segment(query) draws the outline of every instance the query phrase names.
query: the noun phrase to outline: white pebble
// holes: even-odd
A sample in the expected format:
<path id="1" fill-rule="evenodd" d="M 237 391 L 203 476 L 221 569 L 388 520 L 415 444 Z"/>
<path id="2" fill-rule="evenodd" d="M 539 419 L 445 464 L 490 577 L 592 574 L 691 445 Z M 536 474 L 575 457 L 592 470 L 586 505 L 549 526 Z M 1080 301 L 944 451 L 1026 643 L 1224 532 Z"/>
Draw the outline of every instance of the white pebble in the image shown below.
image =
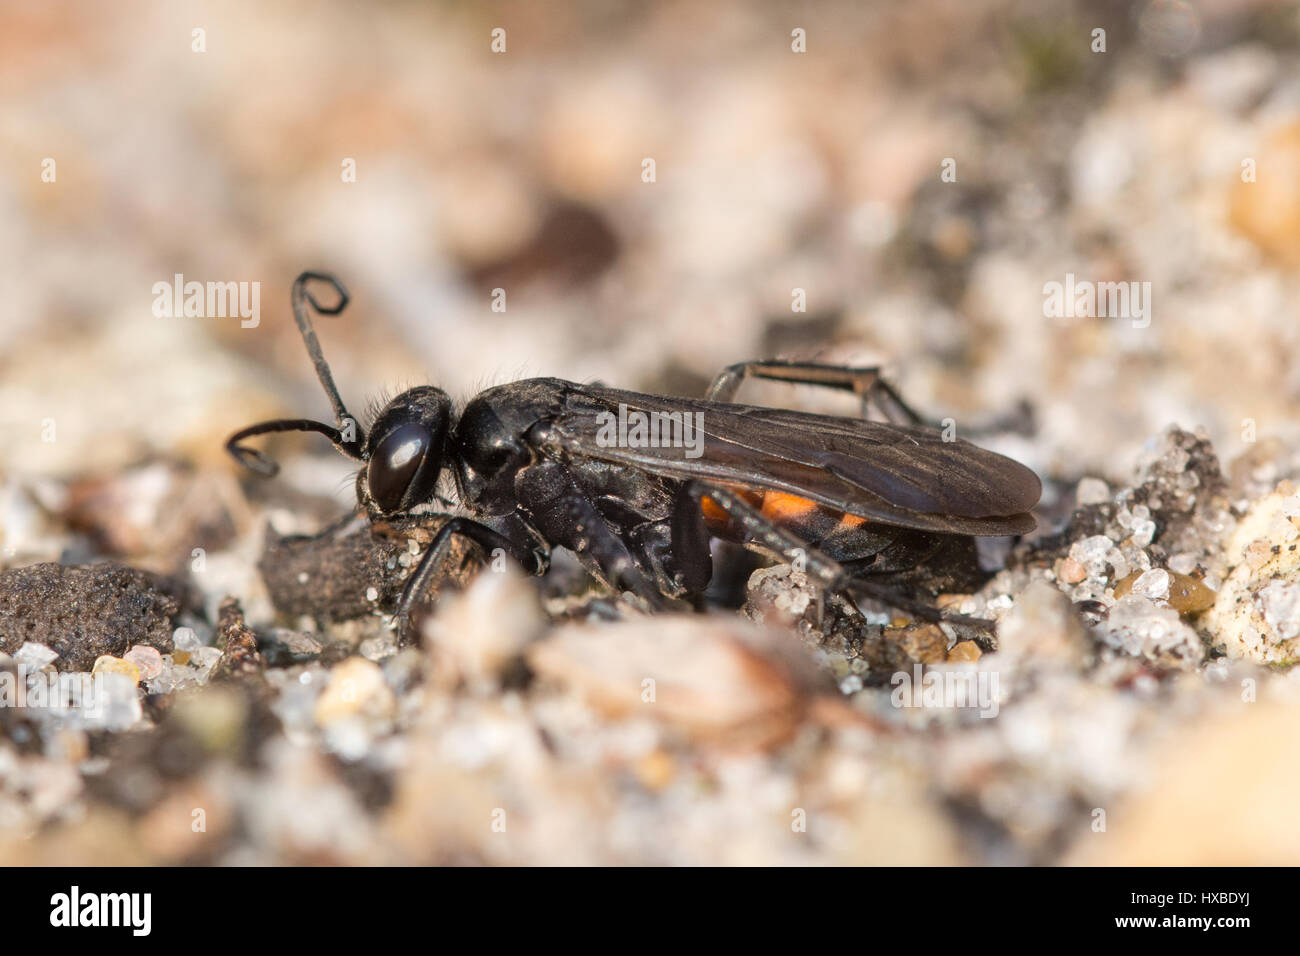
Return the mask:
<path id="1" fill-rule="evenodd" d="M 203 646 L 199 640 L 194 630 L 188 627 L 178 627 L 173 634 L 173 642 L 176 650 L 187 652 L 192 652 Z"/>
<path id="2" fill-rule="evenodd" d="M 1154 600 L 1168 600 L 1171 584 L 1171 578 L 1168 572 L 1159 568 L 1153 568 L 1140 575 L 1133 585 L 1133 591 Z"/>
<path id="3" fill-rule="evenodd" d="M 59 654 L 43 644 L 31 642 L 25 642 L 14 655 L 15 662 L 33 671 L 51 663 L 58 658 Z"/>
<path id="4" fill-rule="evenodd" d="M 146 645 L 135 645 L 122 657 L 139 667 L 141 680 L 151 680 L 161 674 L 164 668 L 164 661 L 162 655 L 156 648 Z"/>
<path id="5" fill-rule="evenodd" d="M 1132 543 L 1141 548 L 1147 547 L 1153 540 L 1156 530 L 1155 522 L 1148 519 L 1142 519 L 1134 521 L 1131 538 Z"/>
<path id="6" fill-rule="evenodd" d="M 1102 504 L 1106 503 L 1110 498 L 1110 491 L 1106 482 L 1100 479 L 1091 477 L 1085 477 L 1079 481 L 1076 491 L 1076 501 L 1079 506 Z"/>

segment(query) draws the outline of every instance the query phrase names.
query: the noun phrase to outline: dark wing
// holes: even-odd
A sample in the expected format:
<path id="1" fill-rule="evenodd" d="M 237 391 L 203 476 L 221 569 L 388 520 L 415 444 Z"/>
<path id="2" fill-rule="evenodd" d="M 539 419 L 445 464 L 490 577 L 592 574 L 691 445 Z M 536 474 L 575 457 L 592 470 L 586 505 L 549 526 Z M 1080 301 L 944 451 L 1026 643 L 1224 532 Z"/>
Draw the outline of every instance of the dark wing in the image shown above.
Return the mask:
<path id="1" fill-rule="evenodd" d="M 1017 462 L 961 440 L 945 441 L 934 430 L 764 407 L 649 395 L 599 386 L 568 385 L 559 412 L 549 423 L 570 452 L 592 458 L 633 464 L 649 472 L 675 478 L 694 478 L 786 492 L 887 525 L 951 533 L 991 535 L 1026 533 L 1036 526 L 1028 512 L 1038 502 L 1042 484 L 1033 472 Z M 616 420 L 621 406 L 629 412 L 664 415 L 690 413 L 692 425 L 698 420 L 703 434 L 698 453 L 683 447 L 629 447 L 611 439 L 610 415 Z"/>

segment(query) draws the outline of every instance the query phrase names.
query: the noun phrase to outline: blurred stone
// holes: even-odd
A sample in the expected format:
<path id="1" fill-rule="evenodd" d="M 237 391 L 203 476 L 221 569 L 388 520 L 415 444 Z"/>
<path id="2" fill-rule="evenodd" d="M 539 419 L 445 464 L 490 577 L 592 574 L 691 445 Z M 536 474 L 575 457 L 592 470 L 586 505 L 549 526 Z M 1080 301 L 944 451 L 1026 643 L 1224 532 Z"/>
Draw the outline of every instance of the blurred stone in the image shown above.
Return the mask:
<path id="1" fill-rule="evenodd" d="M 1269 256 L 1283 265 L 1293 267 L 1300 266 L 1300 183 L 1293 174 L 1300 166 L 1300 122 L 1292 121 L 1273 130 L 1253 158 L 1256 162 L 1255 182 L 1243 182 L 1239 175 L 1232 188 L 1229 218 L 1230 223 Z"/>
<path id="2" fill-rule="evenodd" d="M 783 563 L 755 570 L 750 576 L 747 586 L 746 616 L 759 625 L 786 626 L 800 625 L 801 629 L 812 630 L 819 624 L 822 612 L 822 594 L 805 572 L 794 569 L 792 565 Z"/>
<path id="3" fill-rule="evenodd" d="M 12 653 L 27 642 L 42 643 L 59 654 L 58 669 L 89 671 L 100 655 L 119 656 L 133 644 L 147 644 L 167 653 L 172 647 L 172 622 L 179 610 L 179 587 L 168 579 L 124 566 L 106 563 L 85 566 L 42 564 L 0 572 L 0 650 Z"/>
<path id="4" fill-rule="evenodd" d="M 83 478 L 69 486 L 65 517 L 70 528 L 89 535 L 102 554 L 159 562 L 159 569 L 178 573 L 189 568 L 194 548 L 213 552 L 229 544 L 235 534 L 235 514 L 243 515 L 246 510 L 237 486 L 227 472 L 198 472 L 177 462 L 155 461 L 118 473 Z"/>
<path id="5" fill-rule="evenodd" d="M 202 671 L 211 670 L 216 679 L 230 679 L 255 675 L 265 669 L 266 664 L 258 649 L 257 635 L 245 624 L 242 609 L 236 599 L 228 598 L 220 607 L 217 636 L 221 648 L 201 648 L 194 652 L 204 651 L 207 659 L 193 662 Z M 218 653 L 215 659 L 210 654 L 214 651 Z"/>
<path id="6" fill-rule="evenodd" d="M 223 658 L 223 652 L 216 647 L 204 646 L 191 653 L 190 658 L 190 665 L 198 672 L 200 682 L 205 682 L 212 673 L 214 669 Z"/>
<path id="7" fill-rule="evenodd" d="M 85 816 L 51 828 L 38 840 L 25 839 L 23 834 L 0 829 L 0 866 L 63 866 L 67 867 L 144 865 L 149 862 L 148 852 L 137 841 L 131 819 L 124 813 L 109 807 L 92 807 Z"/>
<path id="8" fill-rule="evenodd" d="M 638 761 L 635 770 L 638 781 L 645 787 L 652 791 L 662 791 L 669 785 L 677 772 L 675 762 L 671 755 L 661 749 L 656 749 Z"/>
<path id="9" fill-rule="evenodd" d="M 1297 496 L 1275 491 L 1253 502 L 1224 547 L 1231 569 L 1218 593 L 1213 606 L 1202 618 L 1202 624 L 1231 658 L 1246 658 L 1260 663 L 1291 664 L 1300 658 L 1300 542 L 1294 534 L 1298 518 L 1290 515 L 1297 510 Z"/>
<path id="10" fill-rule="evenodd" d="M 180 627 L 173 633 L 174 653 L 180 653 L 189 654 L 204 646 L 193 629 L 189 627 Z"/>
<path id="11" fill-rule="evenodd" d="M 1300 737 L 1294 733 L 1300 711 L 1294 702 L 1232 704 L 1220 715 L 1195 721 L 1162 745 L 1140 793 L 1109 806 L 1106 832 L 1089 832 L 1091 817 L 1081 814 L 1077 824 L 1078 837 L 1065 861 L 1069 865 L 1110 866 L 1290 866 L 1300 857 L 1300 820 L 1295 813 L 1293 796 L 1300 787 Z"/>
<path id="12" fill-rule="evenodd" d="M 938 663 L 946 660 L 948 652 L 948 637 L 937 624 L 926 623 L 900 629 L 894 628 L 886 629 L 883 633 L 884 640 L 900 648 L 908 661 L 924 663 Z"/>
<path id="13" fill-rule="evenodd" d="M 541 218 L 540 196 L 529 187 L 513 164 L 488 161 L 460 165 L 451 169 L 439 189 L 438 227 L 442 246 L 464 265 L 472 268 L 484 263 L 502 260 L 516 253 L 537 229 Z"/>
<path id="14" fill-rule="evenodd" d="M 866 796 L 848 812 L 841 838 L 836 841 L 835 857 L 842 866 L 951 866 L 966 863 L 959 839 L 951 820 L 929 796 L 917 789 L 899 788 L 902 792 L 889 794 L 884 797 Z"/>
<path id="15" fill-rule="evenodd" d="M 1206 610 L 1215 604 L 1216 593 L 1196 578 L 1186 574 L 1171 572 L 1171 588 L 1168 601 L 1182 615 L 1194 615 Z"/>
<path id="16" fill-rule="evenodd" d="M 137 684 L 141 681 L 141 672 L 139 667 L 131 661 L 105 655 L 96 659 L 91 672 L 95 674 L 108 673 L 115 673 L 124 675 L 131 679 L 132 683 Z"/>
<path id="17" fill-rule="evenodd" d="M 374 663 L 361 657 L 350 657 L 331 670 L 328 684 L 315 703 L 314 714 L 316 722 L 322 726 L 353 716 L 382 719 L 392 717 L 396 701 L 384 678 L 382 670 Z"/>
<path id="18" fill-rule="evenodd" d="M 1178 612 L 1167 605 L 1158 605 L 1143 595 L 1132 593 L 1122 598 L 1113 606 L 1101 631 L 1104 641 L 1128 654 L 1142 657 L 1152 662 L 1167 666 L 1191 666 L 1199 663 L 1204 655 L 1204 649 L 1196 632 L 1181 622 Z"/>
<path id="19" fill-rule="evenodd" d="M 243 693 L 224 685 L 215 685 L 201 689 L 196 688 L 179 695 L 167 718 L 183 727 L 193 740 L 203 747 L 205 753 L 238 757 L 248 720 L 248 706 Z"/>
<path id="20" fill-rule="evenodd" d="M 149 680 L 159 675 L 163 669 L 163 661 L 162 656 L 156 648 L 145 645 L 136 645 L 124 654 L 123 659 L 132 663 L 138 668 L 141 680 Z"/>
<path id="21" fill-rule="evenodd" d="M 1067 557 L 1061 562 L 1058 574 L 1063 583 L 1076 584 L 1086 579 L 1087 575 L 1087 570 L 1079 561 L 1072 557 Z"/>
<path id="22" fill-rule="evenodd" d="M 364 865 L 377 861 L 382 846 L 371 820 L 353 793 L 341 782 L 329 759 L 312 749 L 295 746 L 282 738 L 274 740 L 264 753 L 265 771 L 239 792 L 239 820 L 249 829 L 249 844 L 262 852 L 264 860 L 282 860 L 304 865 Z M 360 658 L 350 658 L 372 668 L 376 666 Z"/>
<path id="23" fill-rule="evenodd" d="M 320 641 L 311 635 L 297 630 L 281 628 L 274 628 L 267 633 L 262 648 L 270 666 L 285 666 L 292 663 L 301 663 L 317 657 L 322 653 L 323 647 Z"/>
<path id="24" fill-rule="evenodd" d="M 230 827 L 234 823 L 230 793 L 206 780 L 193 780 L 175 787 L 139 820 L 136 827 L 136 840 L 158 862 L 210 864 L 214 861 L 212 855 L 229 836 Z"/>
<path id="25" fill-rule="evenodd" d="M 1167 601 L 1170 595 L 1170 589 L 1172 581 L 1170 574 L 1163 569 L 1154 568 L 1144 572 L 1135 579 L 1132 584 L 1132 590 L 1154 601 Z"/>
<path id="26" fill-rule="evenodd" d="M 31 670 L 37 670 L 52 663 L 59 657 L 58 653 L 43 644 L 32 642 L 24 642 L 14 653 L 13 658 L 16 663 Z"/>
<path id="27" fill-rule="evenodd" d="M 276 611 L 293 619 L 304 614 L 324 623 L 374 616 L 377 611 L 392 613 L 407 577 L 446 516 L 428 515 L 374 524 L 363 518 L 348 519 L 319 534 L 283 536 L 268 526 L 263 553 L 258 565 Z M 445 585 L 462 585 L 475 569 L 475 548 L 458 535 L 453 541 L 441 580 L 434 580 L 424 603 L 435 601 Z"/>
<path id="28" fill-rule="evenodd" d="M 606 627 L 567 626 L 529 648 L 528 661 L 541 677 L 573 689 L 591 704 L 612 718 L 646 717 L 668 723 L 702 741 L 712 740 L 738 746 L 767 746 L 790 736 L 799 722 L 815 679 L 807 662 L 774 644 L 759 633 L 728 619 L 659 615 L 652 619 L 636 620 Z"/>
<path id="29" fill-rule="evenodd" d="M 94 687 L 95 691 L 94 706 L 85 711 L 86 726 L 118 732 L 130 729 L 140 722 L 143 715 L 139 691 L 137 690 L 138 670 L 134 675 L 117 671 L 101 671 L 96 675 Z"/>
<path id="30" fill-rule="evenodd" d="M 219 439 L 248 423 L 276 416 L 277 404 L 264 389 L 265 377 L 224 349 L 214 348 L 204 325 L 209 319 L 160 319 L 150 314 L 150 282 L 165 276 L 157 273 L 150 279 L 139 275 L 140 291 L 109 305 L 97 300 L 79 334 L 69 335 L 67 328 L 36 330 L 24 340 L 21 359 L 6 363 L 0 403 L 0 430 L 14 438 L 10 453 L 28 469 L 45 474 L 80 475 L 124 469 L 155 455 L 227 467 Z M 57 422 L 57 441 L 42 441 L 41 421 Z M 127 271 L 138 274 L 138 266 L 126 266 Z"/>
<path id="31" fill-rule="evenodd" d="M 998 656 L 1028 663 L 1049 664 L 1070 669 L 1081 669 L 1091 654 L 1090 642 L 1069 599 L 1050 582 L 1035 580 L 1019 595 L 1011 612 L 1000 621 L 998 629 Z"/>
<path id="32" fill-rule="evenodd" d="M 432 666 L 431 680 L 439 687 L 452 688 L 462 684 L 475 693 L 487 693 L 499 688 L 529 644 L 543 632 L 546 623 L 535 584 L 516 569 L 508 566 L 500 571 L 486 570 L 478 575 L 464 592 L 445 596 L 439 604 L 436 614 L 425 620 L 424 632 Z"/>
<path id="33" fill-rule="evenodd" d="M 1076 502 L 1079 507 L 1096 504 L 1104 504 L 1110 500 L 1110 491 L 1105 481 L 1096 478 L 1086 477 L 1081 479 L 1076 488 Z"/>

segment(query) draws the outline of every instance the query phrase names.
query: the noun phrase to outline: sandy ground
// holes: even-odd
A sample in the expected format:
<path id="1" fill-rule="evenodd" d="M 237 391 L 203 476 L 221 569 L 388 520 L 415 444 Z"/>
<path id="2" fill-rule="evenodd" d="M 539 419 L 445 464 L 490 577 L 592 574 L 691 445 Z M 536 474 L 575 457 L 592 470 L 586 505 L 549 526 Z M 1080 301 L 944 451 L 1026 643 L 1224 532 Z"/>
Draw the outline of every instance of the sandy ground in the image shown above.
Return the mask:
<path id="1" fill-rule="evenodd" d="M 902 5 L 821 4 L 805 12 L 730 3 L 611 6 L 235 3 L 9 4 L 0 31 L 0 436 L 0 863 L 1300 863 L 1298 720 L 1300 708 L 1300 372 L 1300 16 L 1285 2 L 1022 3 L 930 0 Z M 284 468 L 273 481 L 241 472 L 221 449 L 232 430 L 267 417 L 329 415 L 288 311 L 289 284 L 303 268 L 332 269 L 354 293 L 347 312 L 316 324 L 344 397 L 357 411 L 412 384 L 436 382 L 461 401 L 486 384 L 537 374 L 694 396 L 728 363 L 771 356 L 883 366 L 915 407 L 1034 469 L 1045 482 L 1034 535 L 982 548 L 988 583 L 937 598 L 948 610 L 997 620 L 994 639 L 821 595 L 797 569 L 777 564 L 750 577 L 743 610 L 652 615 L 591 583 L 565 554 L 541 582 L 460 551 L 406 647 L 384 616 L 437 522 L 343 523 L 356 504 L 352 466 L 314 436 L 264 442 Z M 157 299 L 178 273 L 186 281 L 247 283 L 246 315 L 172 315 Z M 94 715 L 4 697 L 76 675 L 98 675 L 106 706 Z M 745 401 L 855 415 L 855 403 L 813 389 L 748 384 Z M 978 432 L 1024 403 L 1034 430 Z"/>

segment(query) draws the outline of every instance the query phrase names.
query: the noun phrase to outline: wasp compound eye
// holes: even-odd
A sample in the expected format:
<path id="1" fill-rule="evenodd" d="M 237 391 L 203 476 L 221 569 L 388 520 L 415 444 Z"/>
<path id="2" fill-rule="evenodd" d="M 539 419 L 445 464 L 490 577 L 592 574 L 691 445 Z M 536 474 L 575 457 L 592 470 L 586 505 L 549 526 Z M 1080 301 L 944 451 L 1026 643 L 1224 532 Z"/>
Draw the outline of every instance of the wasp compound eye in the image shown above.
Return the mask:
<path id="1" fill-rule="evenodd" d="M 407 423 L 397 426 L 383 436 L 373 452 L 368 467 L 368 484 L 371 495 L 381 510 L 386 513 L 398 512 L 406 503 L 419 498 L 409 494 L 429 457 L 433 439 L 428 429 L 418 424 Z"/>

